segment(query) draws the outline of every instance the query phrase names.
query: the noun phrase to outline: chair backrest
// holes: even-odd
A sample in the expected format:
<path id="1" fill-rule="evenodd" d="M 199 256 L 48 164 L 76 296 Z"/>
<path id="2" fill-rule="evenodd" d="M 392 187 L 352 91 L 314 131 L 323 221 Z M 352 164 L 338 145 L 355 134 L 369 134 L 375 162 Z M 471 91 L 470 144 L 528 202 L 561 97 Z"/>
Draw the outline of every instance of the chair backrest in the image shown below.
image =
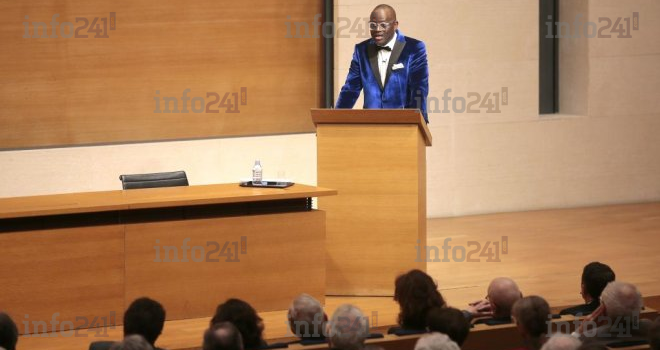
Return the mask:
<path id="1" fill-rule="evenodd" d="M 151 173 L 145 174 L 138 174 L 120 175 L 119 178 L 122 182 L 122 188 L 125 190 L 131 189 L 148 188 L 162 187 L 185 186 L 189 185 L 185 171 L 176 171 L 174 172 Z"/>

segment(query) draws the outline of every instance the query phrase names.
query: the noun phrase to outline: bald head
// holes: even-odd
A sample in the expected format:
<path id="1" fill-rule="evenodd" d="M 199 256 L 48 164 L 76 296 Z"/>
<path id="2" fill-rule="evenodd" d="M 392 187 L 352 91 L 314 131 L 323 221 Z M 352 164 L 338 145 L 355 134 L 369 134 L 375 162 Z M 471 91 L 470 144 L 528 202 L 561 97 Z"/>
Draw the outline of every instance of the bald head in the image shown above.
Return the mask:
<path id="1" fill-rule="evenodd" d="M 243 350 L 243 340 L 240 332 L 231 322 L 220 322 L 215 324 L 204 333 L 203 350 Z"/>
<path id="2" fill-rule="evenodd" d="M 373 9 L 372 14 L 372 15 L 377 11 L 384 11 L 386 15 L 388 15 L 391 20 L 396 20 L 396 13 L 393 7 L 389 5 L 385 4 L 380 4 Z"/>
<path id="3" fill-rule="evenodd" d="M 494 317 L 506 317 L 511 316 L 511 310 L 516 301 L 522 298 L 522 294 L 517 285 L 512 279 L 504 277 L 499 277 L 492 280 L 488 288 L 488 297 L 492 307 Z"/>

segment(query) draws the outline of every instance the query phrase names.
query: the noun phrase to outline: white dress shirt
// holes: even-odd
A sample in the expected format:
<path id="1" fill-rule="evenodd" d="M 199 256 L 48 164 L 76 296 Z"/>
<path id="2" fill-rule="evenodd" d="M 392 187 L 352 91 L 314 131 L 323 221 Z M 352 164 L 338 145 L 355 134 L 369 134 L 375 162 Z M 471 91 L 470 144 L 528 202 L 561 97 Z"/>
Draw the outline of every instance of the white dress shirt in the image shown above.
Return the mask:
<path id="1" fill-rule="evenodd" d="M 378 50 L 378 64 L 381 81 L 384 87 L 385 81 L 388 64 L 392 51 L 384 50 L 380 49 L 382 50 Z M 393 38 L 385 45 L 391 49 L 393 49 L 397 38 L 397 34 L 395 31 Z"/>

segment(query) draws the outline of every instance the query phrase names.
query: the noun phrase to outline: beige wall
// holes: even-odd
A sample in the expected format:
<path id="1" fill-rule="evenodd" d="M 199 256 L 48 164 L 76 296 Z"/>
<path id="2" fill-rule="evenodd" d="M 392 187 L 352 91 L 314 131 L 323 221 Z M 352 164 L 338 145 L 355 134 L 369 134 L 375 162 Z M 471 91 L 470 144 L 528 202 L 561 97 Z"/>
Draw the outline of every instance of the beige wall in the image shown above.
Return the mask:
<path id="1" fill-rule="evenodd" d="M 430 78 L 430 95 L 440 99 L 447 88 L 452 88 L 451 96 L 467 97 L 468 92 L 486 93 L 509 87 L 509 106 L 502 106 L 500 114 L 430 113 L 430 129 L 434 137 L 434 145 L 428 151 L 428 213 L 430 217 L 582 206 L 614 203 L 647 201 L 660 199 L 660 33 L 660 3 L 654 0 L 606 1 L 562 0 L 562 11 L 583 12 L 592 22 L 598 22 L 598 17 L 630 17 L 633 11 L 640 12 L 640 30 L 632 33 L 633 39 L 562 39 L 562 63 L 573 55 L 578 64 L 563 65 L 563 73 L 577 70 L 576 74 L 563 74 L 561 83 L 563 114 L 552 116 L 538 116 L 538 0 L 409 0 L 391 3 L 397 10 L 400 30 L 406 35 L 424 40 L 429 54 Z M 337 15 L 352 19 L 367 16 L 380 1 L 337 0 Z M 336 64 L 338 91 L 346 76 L 356 39 L 339 39 Z"/>
<path id="2" fill-rule="evenodd" d="M 660 75 L 660 7 L 658 0 L 579 0 L 572 7 L 569 0 L 562 1 L 562 12 L 582 13 L 595 23 L 599 17 L 629 17 L 633 11 L 640 12 L 640 30 L 632 33 L 632 39 L 569 39 L 562 41 L 562 115 L 538 116 L 538 0 L 408 0 L 390 3 L 396 7 L 402 33 L 425 41 L 429 52 L 431 95 L 441 99 L 445 89 L 452 88 L 450 96 L 467 98 L 467 92 L 488 93 L 509 87 L 509 104 L 496 114 L 430 113 L 430 126 L 435 145 L 428 149 L 428 216 L 433 217 L 660 200 Z M 266 177 L 277 177 L 279 173 L 303 183 L 316 184 L 316 151 L 314 134 L 243 138 L 0 152 L 0 197 L 65 192 L 117 189 L 118 174 L 187 169 L 192 184 L 235 181 L 249 175 L 254 158 L 262 158 Z M 335 83 L 337 92 L 345 78 L 354 45 L 363 39 L 344 31 L 350 38 L 336 39 Z M 336 0 L 336 15 L 352 20 L 366 16 L 379 1 L 355 0 Z"/>
<path id="3" fill-rule="evenodd" d="M 134 144 L 0 152 L 0 163 L 2 167 L 0 174 L 0 197 L 88 191 L 116 190 L 122 188 L 118 176 L 122 174 L 185 170 L 192 185 L 218 183 L 238 182 L 241 178 L 250 178 L 254 159 L 260 159 L 263 166 L 263 177 L 268 178 L 286 177 L 301 183 L 316 184 L 316 161 L 315 134 L 299 134 L 297 135 L 248 137 L 190 141 L 166 142 Z"/>

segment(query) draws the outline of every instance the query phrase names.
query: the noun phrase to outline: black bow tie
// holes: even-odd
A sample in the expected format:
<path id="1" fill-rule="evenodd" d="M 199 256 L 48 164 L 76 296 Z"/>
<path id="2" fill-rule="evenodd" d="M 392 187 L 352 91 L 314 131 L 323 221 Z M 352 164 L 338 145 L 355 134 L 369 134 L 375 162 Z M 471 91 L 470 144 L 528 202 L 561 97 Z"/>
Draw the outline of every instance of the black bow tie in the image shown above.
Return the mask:
<path id="1" fill-rule="evenodd" d="M 377 50 L 381 50 L 392 51 L 392 49 L 388 46 L 376 46 Z"/>

